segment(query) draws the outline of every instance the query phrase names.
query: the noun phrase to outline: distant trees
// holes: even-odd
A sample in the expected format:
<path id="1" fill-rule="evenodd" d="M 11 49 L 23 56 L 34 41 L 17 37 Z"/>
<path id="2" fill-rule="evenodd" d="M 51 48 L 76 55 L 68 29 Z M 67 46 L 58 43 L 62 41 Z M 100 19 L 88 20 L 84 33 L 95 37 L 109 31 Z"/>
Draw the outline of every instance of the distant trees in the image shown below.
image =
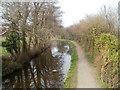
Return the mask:
<path id="1" fill-rule="evenodd" d="M 84 43 L 88 43 L 84 45 L 86 45 L 89 47 L 87 48 L 92 47 L 94 46 L 91 44 L 93 40 L 92 41 L 93 34 L 93 32 L 96 38 L 100 36 L 100 34 L 105 33 L 110 33 L 114 35 L 117 35 L 117 15 L 116 17 L 117 13 L 117 9 L 115 12 L 111 7 L 107 8 L 105 5 L 100 12 L 98 14 L 94 15 L 87 15 L 85 19 L 81 20 L 79 23 L 68 28 L 68 32 L 72 35 L 71 36 L 75 37 L 73 38 L 76 39 Z M 91 45 L 88 45 L 89 44 Z"/>

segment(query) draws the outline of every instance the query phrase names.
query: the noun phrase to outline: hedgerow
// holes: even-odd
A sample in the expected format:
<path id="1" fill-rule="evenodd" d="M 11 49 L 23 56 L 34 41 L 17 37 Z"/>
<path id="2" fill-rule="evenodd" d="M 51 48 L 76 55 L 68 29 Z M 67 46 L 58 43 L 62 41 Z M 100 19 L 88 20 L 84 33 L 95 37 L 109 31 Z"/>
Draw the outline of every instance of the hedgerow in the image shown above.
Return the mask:
<path id="1" fill-rule="evenodd" d="M 117 37 L 108 33 L 109 34 L 103 34 L 105 33 L 101 34 L 99 38 L 95 40 L 95 61 L 98 71 L 99 69 L 100 75 L 101 80 L 107 84 L 107 87 L 116 88 L 117 88 L 119 84 L 118 79 L 119 78 L 118 75 L 119 72 L 118 71 L 119 68 L 118 67 L 119 60 L 118 57 L 118 41 Z"/>

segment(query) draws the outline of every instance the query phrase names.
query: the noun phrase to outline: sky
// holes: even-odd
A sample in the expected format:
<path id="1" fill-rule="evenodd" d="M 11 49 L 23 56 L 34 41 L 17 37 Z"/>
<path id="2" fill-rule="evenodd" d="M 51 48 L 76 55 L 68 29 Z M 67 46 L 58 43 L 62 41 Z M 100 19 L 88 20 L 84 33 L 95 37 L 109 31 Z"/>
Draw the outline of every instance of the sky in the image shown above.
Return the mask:
<path id="1" fill-rule="evenodd" d="M 60 6 L 62 11 L 64 12 L 62 16 L 63 26 L 66 27 L 67 27 L 73 24 L 77 23 L 87 15 L 96 14 L 101 7 L 103 7 L 103 5 L 108 5 L 109 7 L 109 5 L 113 7 L 115 6 L 115 8 L 120 0 L 58 0 L 59 2 L 59 6 Z"/>
<path id="2" fill-rule="evenodd" d="M 62 16 L 62 21 L 63 21 L 62 25 L 65 27 L 67 27 L 73 24 L 76 24 L 77 23 L 82 19 L 86 17 L 86 15 L 96 14 L 101 7 L 102 9 L 103 5 L 109 5 L 113 7 L 115 6 L 115 8 L 120 0 L 58 0 L 59 2 L 59 3 L 58 5 L 62 8 L 60 9 L 64 12 Z M 5 1 L 10 1 L 8 0 L 2 0 Z M 26 0 L 29 1 L 33 1 L 31 0 Z M 32 0 L 34 1 L 36 0 Z M 42 0 L 38 0 L 40 1 Z"/>

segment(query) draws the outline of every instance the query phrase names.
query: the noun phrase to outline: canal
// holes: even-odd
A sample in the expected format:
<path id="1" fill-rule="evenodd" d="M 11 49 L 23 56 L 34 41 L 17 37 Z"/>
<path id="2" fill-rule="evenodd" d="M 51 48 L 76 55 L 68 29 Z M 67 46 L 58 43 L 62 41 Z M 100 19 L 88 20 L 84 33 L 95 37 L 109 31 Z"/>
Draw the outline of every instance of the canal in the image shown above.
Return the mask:
<path id="1" fill-rule="evenodd" d="M 33 59 L 28 63 L 24 64 L 22 69 L 18 70 L 11 74 L 2 78 L 2 87 L 5 88 L 63 88 L 64 86 L 64 79 L 66 78 L 68 71 L 70 67 L 71 61 L 71 50 L 70 45 L 64 42 L 53 41 L 51 44 L 51 47 L 49 48 L 43 53 L 37 57 Z"/>

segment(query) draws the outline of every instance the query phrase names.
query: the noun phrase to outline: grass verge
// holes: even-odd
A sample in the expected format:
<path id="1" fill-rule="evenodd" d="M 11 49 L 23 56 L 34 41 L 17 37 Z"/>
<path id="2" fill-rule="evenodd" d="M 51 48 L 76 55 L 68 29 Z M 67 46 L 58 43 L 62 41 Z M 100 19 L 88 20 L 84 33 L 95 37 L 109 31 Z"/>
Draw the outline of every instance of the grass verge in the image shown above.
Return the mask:
<path id="1" fill-rule="evenodd" d="M 0 46 L 0 56 L 5 55 L 3 56 L 7 56 L 11 54 L 6 50 L 6 47 L 4 47 Z M 0 42 L 1 42 L 5 41 L 5 37 L 0 37 Z"/>
<path id="2" fill-rule="evenodd" d="M 0 46 L 0 56 L 4 55 L 7 56 L 11 54 L 6 50 L 6 47 L 4 47 Z M 5 37 L 0 37 L 0 42 L 1 42 L 5 41 Z"/>
<path id="3" fill-rule="evenodd" d="M 71 49 L 72 49 L 71 63 L 71 65 L 66 78 L 64 80 L 64 88 L 76 88 L 77 86 L 77 66 L 78 58 L 75 45 L 71 42 L 70 41 L 62 40 L 55 40 L 58 41 L 63 41 L 69 44 Z"/>
<path id="4" fill-rule="evenodd" d="M 7 56 L 11 54 L 5 49 L 7 48 L 0 46 L 0 56 L 4 55 Z"/>
<path id="5" fill-rule="evenodd" d="M 5 41 L 5 37 L 1 37 L 0 35 L 0 41 Z"/>
<path id="6" fill-rule="evenodd" d="M 85 54 L 88 59 L 90 63 L 90 64 L 94 64 L 94 58 L 91 54 L 90 56 L 90 53 L 85 47 L 83 44 L 79 43 L 79 44 L 83 49 L 84 47 L 84 50 Z"/>
<path id="7" fill-rule="evenodd" d="M 94 57 L 90 55 L 90 53 L 87 49 L 83 50 L 85 51 L 86 56 L 91 64 L 94 64 Z"/>

